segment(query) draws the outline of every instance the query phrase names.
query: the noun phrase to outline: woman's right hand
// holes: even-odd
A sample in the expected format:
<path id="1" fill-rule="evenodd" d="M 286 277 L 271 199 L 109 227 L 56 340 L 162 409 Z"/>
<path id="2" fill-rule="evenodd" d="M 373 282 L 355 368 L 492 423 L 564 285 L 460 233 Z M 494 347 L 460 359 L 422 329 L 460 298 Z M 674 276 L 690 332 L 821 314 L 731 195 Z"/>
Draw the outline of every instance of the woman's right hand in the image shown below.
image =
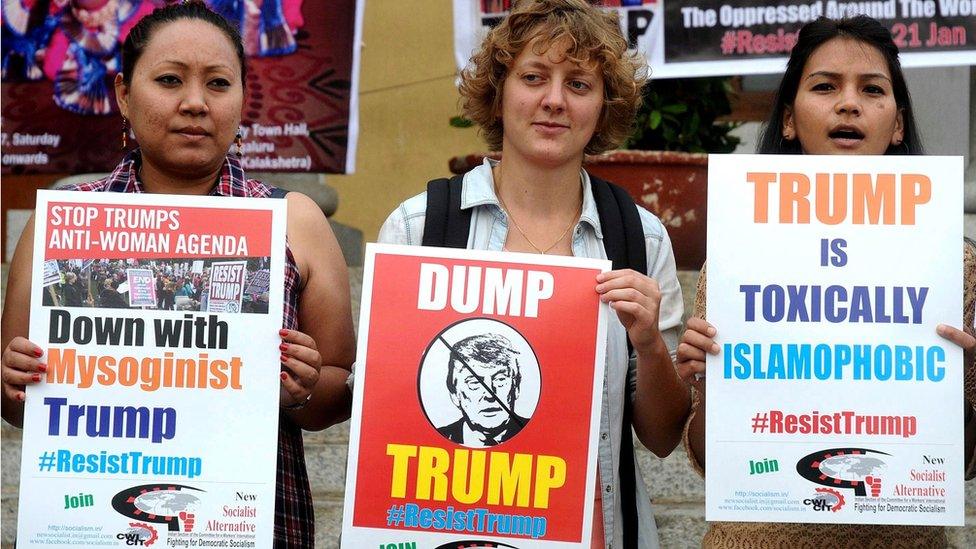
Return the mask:
<path id="1" fill-rule="evenodd" d="M 687 320 L 686 329 L 677 348 L 677 370 L 680 377 L 685 381 L 698 387 L 704 385 L 699 382 L 704 379 L 706 354 L 718 355 L 720 349 L 713 339 L 717 332 L 715 328 L 703 319 L 698 317 L 692 317 Z"/>
<path id="2" fill-rule="evenodd" d="M 43 354 L 42 349 L 24 337 L 18 336 L 11 340 L 2 353 L 2 369 L 0 373 L 4 395 L 11 401 L 24 402 L 26 398 L 25 387 L 28 385 L 40 382 L 42 378 L 42 374 L 46 372 L 46 366 L 39 359 Z"/>

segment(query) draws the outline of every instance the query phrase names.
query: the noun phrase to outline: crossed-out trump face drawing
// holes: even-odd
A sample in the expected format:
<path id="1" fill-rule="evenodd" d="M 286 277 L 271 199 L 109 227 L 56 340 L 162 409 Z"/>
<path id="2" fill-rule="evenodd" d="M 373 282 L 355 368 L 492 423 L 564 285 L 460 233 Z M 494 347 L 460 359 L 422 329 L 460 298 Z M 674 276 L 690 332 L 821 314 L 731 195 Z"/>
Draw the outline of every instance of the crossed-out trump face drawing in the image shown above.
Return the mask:
<path id="1" fill-rule="evenodd" d="M 437 430 L 452 440 L 471 446 L 491 446 L 504 441 L 518 433 L 528 420 L 517 415 L 513 410 L 520 391 L 521 377 L 518 354 L 507 338 L 498 334 L 483 334 L 469 337 L 457 343 L 452 350 L 446 381 L 451 400 L 461 412 L 462 418 L 457 422 L 442 427 Z"/>
<path id="2" fill-rule="evenodd" d="M 435 336 L 425 353 L 419 377 L 420 400 L 429 421 L 439 434 L 454 443 L 473 448 L 488 447 L 503 443 L 518 434 L 532 418 L 539 399 L 541 386 L 538 360 L 532 347 L 519 332 L 507 324 L 492 319 L 476 318 L 457 322 Z"/>

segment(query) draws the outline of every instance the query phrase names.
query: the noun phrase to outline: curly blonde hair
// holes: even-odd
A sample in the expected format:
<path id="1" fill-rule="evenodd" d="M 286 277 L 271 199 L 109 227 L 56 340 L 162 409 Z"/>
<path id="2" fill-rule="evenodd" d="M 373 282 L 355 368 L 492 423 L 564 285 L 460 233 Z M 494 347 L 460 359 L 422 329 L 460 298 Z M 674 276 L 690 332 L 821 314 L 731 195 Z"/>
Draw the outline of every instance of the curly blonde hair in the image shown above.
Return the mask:
<path id="1" fill-rule="evenodd" d="M 517 3 L 507 17 L 486 36 L 479 51 L 472 56 L 469 67 L 461 72 L 460 91 L 464 114 L 478 124 L 491 150 L 502 150 L 503 133 L 500 106 L 504 83 L 514 61 L 527 45 L 538 39 L 533 45 L 535 53 L 542 54 L 555 44 L 567 43 L 566 60 L 582 65 L 595 63 L 602 74 L 604 83 L 604 105 L 594 134 L 583 151 L 588 154 L 596 154 L 618 147 L 630 134 L 635 115 L 641 100 L 641 89 L 647 78 L 646 64 L 640 55 L 627 53 L 627 43 L 621 33 L 616 13 L 595 7 L 584 0 L 524 0 Z"/>

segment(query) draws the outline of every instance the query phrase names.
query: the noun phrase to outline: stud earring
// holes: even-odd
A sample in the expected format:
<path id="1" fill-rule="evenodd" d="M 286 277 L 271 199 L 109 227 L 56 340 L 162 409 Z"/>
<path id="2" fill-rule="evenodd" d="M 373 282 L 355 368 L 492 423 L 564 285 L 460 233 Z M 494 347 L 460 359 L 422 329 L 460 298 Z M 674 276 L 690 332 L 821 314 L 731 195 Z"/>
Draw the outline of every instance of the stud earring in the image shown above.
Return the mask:
<path id="1" fill-rule="evenodd" d="M 126 150 L 128 142 L 129 127 L 129 122 L 126 117 L 122 117 L 121 142 L 121 150 Z"/>
<path id="2" fill-rule="evenodd" d="M 236 156 L 239 158 L 243 156 L 243 140 L 242 135 L 239 130 L 235 138 L 236 152 Z"/>

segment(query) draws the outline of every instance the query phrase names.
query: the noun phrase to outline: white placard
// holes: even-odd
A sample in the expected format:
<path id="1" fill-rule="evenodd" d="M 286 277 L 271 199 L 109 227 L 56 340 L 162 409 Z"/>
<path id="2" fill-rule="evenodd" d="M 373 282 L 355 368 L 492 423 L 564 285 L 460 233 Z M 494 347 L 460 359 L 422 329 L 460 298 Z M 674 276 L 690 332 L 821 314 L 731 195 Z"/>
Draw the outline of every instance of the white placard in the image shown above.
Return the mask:
<path id="1" fill-rule="evenodd" d="M 56 191 L 40 191 L 37 198 L 29 339 L 41 347 L 47 369 L 41 383 L 28 387 L 25 409 L 18 525 L 18 547 L 47 547 L 115 545 L 171 547 L 215 546 L 271 547 L 273 534 L 278 427 L 279 336 L 283 304 L 286 204 L 282 200 Z M 272 283 L 268 313 L 261 314 L 132 309 L 106 279 L 123 280 L 127 273 L 149 278 L 153 269 L 164 269 L 199 257 L 208 265 L 218 259 L 270 258 Z M 79 259 L 86 260 L 91 275 L 80 282 L 96 285 L 93 304 L 65 309 L 42 304 L 43 264 L 53 261 L 66 266 Z M 130 285 L 129 294 L 145 292 Z"/>
<path id="2" fill-rule="evenodd" d="M 963 525 L 964 516 L 963 464 L 962 349 L 935 334 L 938 323 L 962 327 L 962 161 L 961 157 L 730 155 L 711 155 L 709 169 L 707 318 L 717 329 L 721 353 L 707 360 L 706 519 L 735 521 Z"/>

